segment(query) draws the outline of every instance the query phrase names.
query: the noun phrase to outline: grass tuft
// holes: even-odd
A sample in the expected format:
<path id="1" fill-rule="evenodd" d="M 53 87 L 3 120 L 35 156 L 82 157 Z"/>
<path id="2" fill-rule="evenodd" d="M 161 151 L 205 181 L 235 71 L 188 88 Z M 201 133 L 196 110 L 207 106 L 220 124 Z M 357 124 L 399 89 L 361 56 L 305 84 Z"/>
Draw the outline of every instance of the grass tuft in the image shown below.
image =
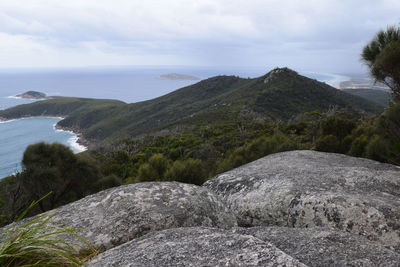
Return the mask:
<path id="1" fill-rule="evenodd" d="M 80 228 L 63 228 L 51 220 L 55 215 L 42 215 L 21 224 L 17 223 L 17 227 L 10 227 L 4 231 L 4 235 L 0 238 L 2 241 L 0 248 L 0 266 L 5 267 L 26 266 L 38 266 L 45 267 L 49 266 L 53 267 L 57 266 L 82 266 L 87 258 L 96 254 L 95 249 L 77 233 Z M 84 257 L 79 252 L 77 248 L 83 245 L 88 248 Z M 37 201 L 30 205 L 24 214 L 31 208 L 39 202 Z M 66 239 L 66 237 L 74 237 L 74 241 L 70 238 Z"/>

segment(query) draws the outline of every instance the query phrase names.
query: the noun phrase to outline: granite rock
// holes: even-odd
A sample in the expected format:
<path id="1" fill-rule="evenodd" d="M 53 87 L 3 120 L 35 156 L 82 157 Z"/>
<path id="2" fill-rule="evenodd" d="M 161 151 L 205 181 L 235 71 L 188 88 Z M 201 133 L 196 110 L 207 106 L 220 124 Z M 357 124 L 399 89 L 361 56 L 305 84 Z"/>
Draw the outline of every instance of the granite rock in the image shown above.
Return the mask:
<path id="1" fill-rule="evenodd" d="M 296 227 L 300 228 L 315 227 L 329 227 L 364 236 L 371 240 L 378 240 L 387 246 L 400 250 L 400 167 L 381 163 L 366 159 L 356 158 L 339 154 L 310 151 L 292 151 L 270 155 L 238 168 L 220 175 L 206 182 L 204 186 L 212 190 L 224 198 L 228 206 L 235 214 L 240 226 L 254 226 L 263 225 Z"/>
<path id="2" fill-rule="evenodd" d="M 236 220 L 219 197 L 207 189 L 199 186 L 174 182 L 151 182 L 133 184 L 112 188 L 95 194 L 43 214 L 39 216 L 53 215 L 53 221 L 63 227 L 80 227 L 79 234 L 96 248 L 103 251 L 127 242 L 150 232 L 171 228 L 198 226 L 229 228 L 237 225 Z M 86 249 L 83 245 L 76 249 Z M 71 237 L 63 237 L 69 239 Z"/>
<path id="3" fill-rule="evenodd" d="M 149 234 L 107 251 L 101 254 L 91 261 L 87 267 L 116 267 L 123 266 L 127 267 L 138 266 L 154 267 L 163 266 L 283 266 L 281 267 L 306 266 L 290 256 L 289 256 L 271 244 L 249 235 L 243 235 L 220 229 L 199 227 L 193 227 L 189 228 L 181 228 L 164 230 L 159 232 Z"/>
<path id="4" fill-rule="evenodd" d="M 260 227 L 242 228 L 238 228 L 233 231 L 237 233 L 250 235 L 273 244 L 287 254 L 295 258 L 308 266 L 379 266 L 394 267 L 400 265 L 400 254 L 386 248 L 378 242 L 370 241 L 363 236 L 359 236 L 341 231 L 327 228 L 306 228 L 274 227 L 258 226 Z"/>

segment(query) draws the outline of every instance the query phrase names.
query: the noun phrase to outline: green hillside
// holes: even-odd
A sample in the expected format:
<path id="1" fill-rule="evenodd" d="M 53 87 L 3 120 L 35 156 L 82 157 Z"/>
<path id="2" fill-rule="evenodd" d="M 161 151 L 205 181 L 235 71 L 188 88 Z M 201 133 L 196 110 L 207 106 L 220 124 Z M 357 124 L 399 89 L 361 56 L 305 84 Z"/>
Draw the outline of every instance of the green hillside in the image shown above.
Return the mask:
<path id="1" fill-rule="evenodd" d="M 348 94 L 323 83 L 304 77 L 289 69 L 285 68 L 274 70 L 261 77 L 253 79 L 245 79 L 233 76 L 219 76 L 207 79 L 195 84 L 151 100 L 130 104 L 125 104 L 119 101 L 105 100 L 94 100 L 78 98 L 63 98 L 41 101 L 16 107 L 0 112 L 0 116 L 7 119 L 28 116 L 49 115 L 67 117 L 59 122 L 60 126 L 78 129 L 82 132 L 86 139 L 98 142 L 107 141 L 162 131 L 171 131 L 185 127 L 193 123 L 204 124 L 240 119 L 255 120 L 288 120 L 302 113 L 316 110 L 325 111 L 336 109 L 351 109 L 366 113 L 377 113 L 382 111 L 383 107 L 359 97 Z"/>
<path id="2" fill-rule="evenodd" d="M 387 107 L 391 98 L 391 94 L 387 91 L 372 89 L 362 88 L 358 88 L 360 89 L 343 89 L 344 92 L 354 95 L 362 97 L 368 100 L 376 103 L 385 107 Z"/>
<path id="3" fill-rule="evenodd" d="M 53 97 L 52 99 L 39 101 L 28 104 L 19 105 L 5 110 L 0 110 L 0 118 L 5 119 L 12 119 L 33 116 L 58 116 L 62 117 L 67 116 L 79 116 L 79 114 L 85 114 L 101 110 L 107 110 L 115 108 L 117 106 L 124 105 L 124 102 L 116 100 L 98 99 L 67 97 Z"/>

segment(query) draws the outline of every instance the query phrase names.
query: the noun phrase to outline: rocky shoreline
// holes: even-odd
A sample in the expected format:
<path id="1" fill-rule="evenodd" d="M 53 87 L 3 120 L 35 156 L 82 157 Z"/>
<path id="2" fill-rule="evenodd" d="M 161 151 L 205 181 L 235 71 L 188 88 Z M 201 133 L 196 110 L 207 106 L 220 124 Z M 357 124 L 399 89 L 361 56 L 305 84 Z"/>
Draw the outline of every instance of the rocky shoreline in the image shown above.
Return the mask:
<path id="1" fill-rule="evenodd" d="M 96 145 L 96 143 L 92 141 L 87 140 L 80 129 L 76 127 L 66 127 L 60 126 L 58 123 L 53 127 L 57 130 L 65 131 L 70 132 L 76 135 L 78 139 L 77 139 L 76 143 L 88 149 L 94 148 Z M 49 116 L 45 115 L 47 116 L 24 116 L 16 118 L 6 118 L 0 117 L 0 123 L 8 122 L 10 121 L 22 119 L 37 118 L 55 118 L 63 120 L 66 117 L 53 116 Z"/>
<path id="2" fill-rule="evenodd" d="M 77 127 L 67 127 L 61 126 L 57 123 L 55 126 L 55 129 L 59 130 L 66 131 L 74 133 L 77 137 L 78 138 L 76 142 L 80 145 L 85 147 L 88 149 L 94 148 L 96 145 L 96 143 L 85 138 L 83 134 L 81 129 Z"/>

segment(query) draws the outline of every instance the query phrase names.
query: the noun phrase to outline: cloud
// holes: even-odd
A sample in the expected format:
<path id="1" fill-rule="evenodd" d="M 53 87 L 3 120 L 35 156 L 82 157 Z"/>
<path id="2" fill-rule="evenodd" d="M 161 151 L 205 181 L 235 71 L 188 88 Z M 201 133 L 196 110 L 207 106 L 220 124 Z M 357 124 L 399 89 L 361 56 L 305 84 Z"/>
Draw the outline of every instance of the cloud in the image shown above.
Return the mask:
<path id="1" fill-rule="evenodd" d="M 310 0 L 306 1 L 290 0 L 168 0 L 149 0 L 145 1 L 133 0 L 1 0 L 0 5 L 0 55 L 8 59 L 0 66 L 32 66 L 73 65 L 152 64 L 224 65 L 280 65 L 289 63 L 303 69 L 324 68 L 334 71 L 349 71 L 360 68 L 359 55 L 361 47 L 371 39 L 377 30 L 400 21 L 400 1 L 390 0 L 363 1 L 359 0 Z"/>

